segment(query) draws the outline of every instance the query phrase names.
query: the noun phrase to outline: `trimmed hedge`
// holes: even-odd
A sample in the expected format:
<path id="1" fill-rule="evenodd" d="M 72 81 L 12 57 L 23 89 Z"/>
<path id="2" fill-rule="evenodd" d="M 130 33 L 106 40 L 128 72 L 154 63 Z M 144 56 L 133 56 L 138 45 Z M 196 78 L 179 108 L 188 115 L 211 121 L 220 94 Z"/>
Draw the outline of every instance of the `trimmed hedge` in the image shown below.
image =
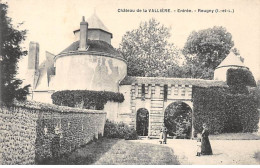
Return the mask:
<path id="1" fill-rule="evenodd" d="M 124 101 L 124 97 L 123 94 L 119 93 L 112 92 L 106 91 L 99 91 L 81 90 L 66 90 L 62 91 L 59 91 L 52 94 L 51 96 L 53 103 L 54 104 L 62 106 L 77 107 L 88 109 L 93 109 L 100 110 L 104 109 L 104 105 L 109 101 L 119 102 L 120 103 Z"/>
<path id="2" fill-rule="evenodd" d="M 138 136 L 136 130 L 127 126 L 127 125 L 121 122 L 119 123 L 115 123 L 108 120 L 107 119 L 105 124 L 104 131 L 104 137 L 111 138 L 116 138 L 130 140 L 134 140 L 138 138 Z"/>
<path id="3" fill-rule="evenodd" d="M 230 68 L 232 69 L 228 69 L 227 74 L 227 84 L 230 88 L 230 92 L 234 94 L 238 93 L 243 94 L 248 94 L 249 92 L 247 87 L 246 86 L 256 87 L 256 82 L 253 76 L 252 72 L 247 69 L 238 69 Z"/>
<path id="4" fill-rule="evenodd" d="M 259 115 L 257 109 L 259 102 L 259 98 L 254 94 L 247 94 L 249 95 L 241 94 L 231 94 L 229 88 L 217 87 L 204 88 L 200 87 L 193 87 L 193 96 L 194 118 L 194 124 L 195 132 L 202 132 L 202 123 L 207 123 L 211 134 L 225 133 L 232 132 L 252 132 L 256 131 L 258 127 Z"/>
<path id="5" fill-rule="evenodd" d="M 227 85 L 239 85 L 237 84 L 247 86 L 256 87 L 256 82 L 253 76 L 252 72 L 246 69 L 238 69 L 230 68 L 229 70 L 228 68 L 227 75 Z"/>

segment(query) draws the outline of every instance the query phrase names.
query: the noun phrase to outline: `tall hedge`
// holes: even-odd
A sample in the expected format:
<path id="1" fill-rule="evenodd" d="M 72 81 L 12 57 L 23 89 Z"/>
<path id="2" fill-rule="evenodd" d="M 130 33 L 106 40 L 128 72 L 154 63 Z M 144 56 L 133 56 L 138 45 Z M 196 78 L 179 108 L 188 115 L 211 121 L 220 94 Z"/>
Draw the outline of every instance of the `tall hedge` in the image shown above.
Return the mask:
<path id="1" fill-rule="evenodd" d="M 227 75 L 227 83 L 229 86 L 232 85 L 239 85 L 237 84 L 247 86 L 256 87 L 256 82 L 253 76 L 252 72 L 247 69 L 238 69 L 230 68 L 229 70 L 228 68 Z"/>
<path id="2" fill-rule="evenodd" d="M 52 94 L 51 99 L 52 97 L 53 104 L 66 106 L 73 107 L 79 107 L 87 109 L 93 109 L 100 110 L 104 109 L 104 105 L 109 101 L 118 102 L 120 103 L 124 101 L 124 97 L 123 94 L 119 93 L 112 92 L 106 91 L 100 91 L 80 90 L 65 90 L 63 91 L 58 91 Z"/>
<path id="3" fill-rule="evenodd" d="M 234 93 L 248 94 L 248 90 L 246 86 L 255 87 L 256 87 L 256 82 L 251 71 L 247 69 L 238 68 L 240 69 L 229 68 L 227 72 L 227 84 L 230 88 L 230 90 L 233 94 Z"/>
<path id="4" fill-rule="evenodd" d="M 202 132 L 202 123 L 207 123 L 209 127 L 210 132 L 214 134 L 220 133 L 235 132 L 252 132 L 256 131 L 258 127 L 259 115 L 257 109 L 259 103 L 259 99 L 253 94 L 231 94 L 229 88 L 217 87 L 204 88 L 200 87 L 193 87 L 193 96 L 194 118 L 194 127 L 196 132 Z"/>

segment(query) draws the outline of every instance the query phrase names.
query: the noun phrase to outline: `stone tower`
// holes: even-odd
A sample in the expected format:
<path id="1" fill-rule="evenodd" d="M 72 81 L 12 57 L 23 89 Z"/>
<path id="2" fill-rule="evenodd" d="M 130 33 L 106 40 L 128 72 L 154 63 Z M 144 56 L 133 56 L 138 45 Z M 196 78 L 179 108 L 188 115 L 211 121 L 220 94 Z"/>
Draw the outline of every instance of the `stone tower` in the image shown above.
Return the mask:
<path id="1" fill-rule="evenodd" d="M 76 41 L 60 53 L 55 56 L 55 65 L 56 67 L 54 89 L 55 91 L 62 90 L 84 90 L 109 91 L 118 92 L 119 82 L 124 79 L 127 73 L 127 66 L 126 62 L 118 52 L 112 47 L 111 42 L 112 35 L 96 15 L 97 14 L 93 14 L 90 18 L 85 21 L 84 16 L 80 24 L 80 29 L 74 31 Z"/>

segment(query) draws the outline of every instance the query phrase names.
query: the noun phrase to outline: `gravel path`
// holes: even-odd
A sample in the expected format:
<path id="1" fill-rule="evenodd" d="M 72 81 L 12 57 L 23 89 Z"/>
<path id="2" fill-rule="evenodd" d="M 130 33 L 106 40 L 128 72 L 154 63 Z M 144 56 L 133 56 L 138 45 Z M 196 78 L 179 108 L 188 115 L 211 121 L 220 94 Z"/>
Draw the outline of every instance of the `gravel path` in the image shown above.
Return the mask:
<path id="1" fill-rule="evenodd" d="M 255 165 L 260 164 L 258 160 L 253 157 L 255 153 L 260 151 L 260 140 L 212 140 L 210 141 L 213 151 L 213 155 L 209 156 L 205 156 L 197 157 L 196 154 L 197 147 L 196 144 L 196 140 L 184 140 L 172 139 L 168 139 L 168 143 L 165 146 L 172 148 L 180 163 L 187 165 L 187 164 L 198 165 Z M 154 139 L 155 140 L 150 140 L 139 140 L 140 142 L 145 143 L 149 143 L 158 144 L 158 140 Z"/>

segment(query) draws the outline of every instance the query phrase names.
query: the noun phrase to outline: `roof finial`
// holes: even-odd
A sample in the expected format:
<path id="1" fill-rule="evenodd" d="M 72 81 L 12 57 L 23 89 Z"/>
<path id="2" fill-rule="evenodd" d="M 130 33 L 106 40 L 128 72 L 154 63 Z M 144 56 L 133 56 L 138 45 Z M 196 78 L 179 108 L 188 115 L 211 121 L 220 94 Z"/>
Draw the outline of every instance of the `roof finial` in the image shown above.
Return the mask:
<path id="1" fill-rule="evenodd" d="M 82 16 L 82 22 L 85 22 L 85 16 Z"/>

